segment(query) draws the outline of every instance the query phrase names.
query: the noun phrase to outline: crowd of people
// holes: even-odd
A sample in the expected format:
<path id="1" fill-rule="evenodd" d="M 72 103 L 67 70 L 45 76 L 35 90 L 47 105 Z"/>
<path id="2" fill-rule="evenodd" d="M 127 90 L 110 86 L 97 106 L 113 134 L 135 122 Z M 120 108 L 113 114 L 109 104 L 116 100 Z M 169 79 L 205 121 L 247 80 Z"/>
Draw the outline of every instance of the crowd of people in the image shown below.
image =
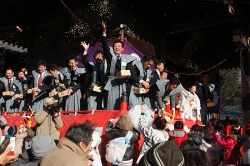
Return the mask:
<path id="1" fill-rule="evenodd" d="M 250 165 L 250 149 L 243 154 L 242 147 L 247 138 L 240 134 L 241 128 L 237 123 L 231 124 L 227 121 L 223 122 L 212 117 L 208 122 L 208 126 L 195 124 L 189 130 L 185 129 L 183 121 L 175 121 L 173 130 L 169 129 L 167 119 L 160 117 L 154 118 L 154 111 L 148 109 L 142 105 L 140 111 L 139 126 L 138 130 L 134 128 L 133 120 L 128 113 L 124 113 L 119 117 L 115 119 L 110 119 L 105 126 L 105 135 L 109 137 L 110 141 L 106 146 L 106 153 L 104 156 L 104 149 L 99 153 L 102 142 L 101 136 L 95 133 L 95 126 L 91 121 L 87 121 L 80 124 L 73 124 L 66 132 L 65 136 L 59 139 L 55 139 L 46 130 L 35 134 L 26 130 L 21 146 L 16 146 L 20 143 L 16 142 L 15 151 L 15 155 L 7 157 L 7 153 L 10 152 L 11 148 L 6 149 L 0 156 L 0 164 L 5 165 L 10 163 L 10 166 L 46 166 L 51 165 L 56 166 L 63 165 L 67 166 L 71 165 L 102 166 L 105 159 L 113 166 L 130 166 L 134 165 L 143 166 L 154 166 L 158 165 L 169 166 L 234 166 L 245 166 Z M 20 128 L 14 126 L 10 126 L 7 133 L 11 133 L 19 139 L 22 134 Z M 137 154 L 133 145 L 141 139 L 144 141 Z M 249 133 L 249 127 L 246 128 L 246 133 Z M 150 117 L 146 116 L 149 110 Z"/>

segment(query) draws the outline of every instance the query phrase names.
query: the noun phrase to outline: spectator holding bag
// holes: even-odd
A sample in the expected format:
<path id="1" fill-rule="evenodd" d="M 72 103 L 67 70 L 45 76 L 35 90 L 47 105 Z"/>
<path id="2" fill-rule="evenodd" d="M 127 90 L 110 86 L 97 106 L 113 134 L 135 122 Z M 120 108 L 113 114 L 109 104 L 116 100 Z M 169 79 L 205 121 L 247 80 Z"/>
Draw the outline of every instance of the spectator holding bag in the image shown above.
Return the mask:
<path id="1" fill-rule="evenodd" d="M 112 139 L 113 139 L 121 137 L 125 137 L 129 131 L 131 131 L 133 127 L 132 128 L 132 123 L 130 118 L 128 114 L 124 113 L 124 115 L 123 113 L 115 124 L 114 123 L 114 119 L 109 120 L 109 121 L 106 127 L 106 135 Z M 118 164 L 120 166 L 126 165 L 127 166 L 132 166 L 133 162 L 133 158 L 134 154 L 133 155 L 134 147 L 133 143 L 139 140 L 139 135 L 137 132 L 133 131 L 132 133 L 133 133 L 126 150 L 122 160 L 123 161 Z"/>

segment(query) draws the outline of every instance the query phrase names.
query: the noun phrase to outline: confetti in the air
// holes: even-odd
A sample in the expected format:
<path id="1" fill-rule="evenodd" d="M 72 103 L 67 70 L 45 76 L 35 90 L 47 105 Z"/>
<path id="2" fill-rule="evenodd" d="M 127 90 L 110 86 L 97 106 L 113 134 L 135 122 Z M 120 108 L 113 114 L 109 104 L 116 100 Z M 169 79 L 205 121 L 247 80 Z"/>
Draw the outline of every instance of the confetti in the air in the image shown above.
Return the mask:
<path id="1" fill-rule="evenodd" d="M 71 28 L 68 32 L 65 32 L 65 36 L 68 37 L 70 36 L 68 35 L 71 35 L 76 38 L 77 37 L 82 37 L 89 33 L 90 31 L 89 25 L 88 23 L 84 23 L 83 20 L 79 19 L 78 22 L 79 23 L 73 26 L 75 27 Z"/>
<path id="2" fill-rule="evenodd" d="M 91 6 L 91 10 L 98 12 L 99 16 L 110 19 L 112 16 L 111 9 L 116 6 L 114 6 L 114 5 L 109 2 L 109 0 L 96 0 L 98 1 L 92 4 L 88 4 Z"/>

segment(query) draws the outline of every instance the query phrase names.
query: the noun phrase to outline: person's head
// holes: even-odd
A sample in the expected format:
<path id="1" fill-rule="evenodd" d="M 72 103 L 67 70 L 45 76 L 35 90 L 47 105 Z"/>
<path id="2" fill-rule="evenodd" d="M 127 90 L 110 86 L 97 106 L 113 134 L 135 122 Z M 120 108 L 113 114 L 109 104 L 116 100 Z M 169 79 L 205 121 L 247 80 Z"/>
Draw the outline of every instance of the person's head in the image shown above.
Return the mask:
<path id="1" fill-rule="evenodd" d="M 174 140 L 167 140 L 169 141 L 164 141 L 155 145 L 148 150 L 141 159 L 138 166 L 154 166 L 158 165 L 171 166 L 183 166 L 184 164 L 184 158 L 180 149 Z"/>
<path id="2" fill-rule="evenodd" d="M 212 166 L 212 164 L 206 152 L 198 148 L 193 148 L 188 150 L 183 153 L 184 158 L 185 166 Z"/>
<path id="3" fill-rule="evenodd" d="M 183 129 L 184 125 L 182 121 L 176 121 L 174 124 L 174 129 L 178 129 L 176 130 L 180 129 Z"/>
<path id="4" fill-rule="evenodd" d="M 46 61 L 42 60 L 39 60 L 38 62 L 38 66 L 37 64 L 38 68 L 37 69 L 39 73 L 43 73 L 46 69 Z"/>
<path id="5" fill-rule="evenodd" d="M 167 79 L 168 75 L 168 73 L 167 69 L 165 69 L 161 72 L 160 77 L 162 79 Z"/>
<path id="6" fill-rule="evenodd" d="M 124 44 L 121 40 L 117 40 L 113 43 L 113 47 L 114 53 L 119 55 L 123 52 L 124 48 Z"/>
<path id="7" fill-rule="evenodd" d="M 189 87 L 189 91 L 193 93 L 197 92 L 196 91 L 196 85 L 195 84 L 191 84 Z"/>
<path id="8" fill-rule="evenodd" d="M 205 73 L 202 73 L 201 77 L 203 82 L 208 83 L 210 79 L 210 74 L 207 72 L 203 72 Z"/>
<path id="9" fill-rule="evenodd" d="M 103 60 L 104 60 L 103 53 L 103 52 L 99 50 L 95 52 L 93 56 L 95 60 L 96 64 L 102 64 Z"/>
<path id="10" fill-rule="evenodd" d="M 148 69 L 149 68 L 153 65 L 154 65 L 155 60 L 155 56 L 152 54 L 146 54 L 143 58 L 143 64 L 144 68 Z"/>
<path id="11" fill-rule="evenodd" d="M 184 153 L 190 149 L 195 148 L 200 148 L 190 139 L 186 139 L 188 140 L 183 141 L 180 146 L 180 148 L 182 152 L 183 153 Z"/>
<path id="12" fill-rule="evenodd" d="M 78 61 L 76 56 L 72 55 L 70 56 L 69 56 L 68 60 L 68 64 L 71 70 L 73 70 L 77 67 Z"/>
<path id="13" fill-rule="evenodd" d="M 161 60 L 157 60 L 155 63 L 156 68 L 159 72 L 163 72 L 164 68 L 164 62 Z"/>
<path id="14" fill-rule="evenodd" d="M 18 78 L 22 80 L 23 79 L 25 78 L 25 72 L 24 74 L 23 70 L 19 69 L 17 72 L 17 74 Z"/>
<path id="15" fill-rule="evenodd" d="M 92 150 L 91 145 L 92 141 L 92 135 L 94 131 L 94 125 L 89 121 L 87 121 L 81 124 L 75 124 L 71 125 L 71 126 L 67 131 L 65 135 L 65 139 L 66 138 L 71 141 L 77 145 L 88 155 L 88 153 Z"/>
<path id="16" fill-rule="evenodd" d="M 199 132 L 199 125 L 198 124 L 194 124 L 190 129 L 190 132 Z"/>
<path id="17" fill-rule="evenodd" d="M 117 122 L 116 123 L 115 127 L 118 127 L 119 129 L 126 130 L 131 130 L 133 128 L 131 119 L 130 118 L 128 114 L 124 113 L 119 117 L 119 118 Z"/>
<path id="18" fill-rule="evenodd" d="M 165 118 L 158 117 L 154 119 L 152 126 L 153 128 L 158 130 L 162 130 L 166 129 L 167 125 L 167 122 Z"/>
<path id="19" fill-rule="evenodd" d="M 208 127 L 209 131 L 215 130 L 214 129 L 215 124 L 216 126 L 217 119 L 215 118 L 211 118 L 208 123 Z"/>
<path id="20" fill-rule="evenodd" d="M 56 146 L 56 145 L 53 139 L 47 134 L 40 134 L 36 135 L 36 136 L 32 138 L 31 143 L 31 151 L 34 157 L 38 157 L 40 158 L 44 157 L 45 153 L 49 151 Z"/>
<path id="21" fill-rule="evenodd" d="M 14 74 L 14 70 L 12 68 L 8 68 L 7 70 L 6 68 L 6 78 L 9 79 L 13 78 Z"/>
<path id="22" fill-rule="evenodd" d="M 222 131 L 224 128 L 224 127 L 223 123 L 219 120 L 217 120 L 214 126 L 214 130 L 218 131 Z"/>
<path id="23" fill-rule="evenodd" d="M 49 70 L 49 72 L 53 78 L 56 78 L 57 77 L 59 72 L 58 68 L 56 64 L 51 64 Z"/>
<path id="24" fill-rule="evenodd" d="M 241 130 L 241 126 L 237 124 L 236 124 L 231 127 L 231 131 L 229 131 L 233 134 L 239 135 Z"/>
<path id="25" fill-rule="evenodd" d="M 180 86 L 180 82 L 179 78 L 175 77 L 173 77 L 170 81 L 168 85 L 168 89 L 172 90 L 177 88 L 178 86 L 179 84 Z"/>

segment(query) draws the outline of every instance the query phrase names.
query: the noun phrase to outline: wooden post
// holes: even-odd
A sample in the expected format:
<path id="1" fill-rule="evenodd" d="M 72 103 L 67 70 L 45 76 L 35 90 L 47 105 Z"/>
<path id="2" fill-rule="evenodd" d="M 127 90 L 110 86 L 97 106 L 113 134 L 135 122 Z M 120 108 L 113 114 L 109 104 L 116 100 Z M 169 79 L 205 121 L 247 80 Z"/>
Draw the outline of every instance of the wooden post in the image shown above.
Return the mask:
<path id="1" fill-rule="evenodd" d="M 121 41 L 124 41 L 125 36 L 124 33 L 125 33 L 123 28 L 120 32 L 121 34 Z"/>
<path id="2" fill-rule="evenodd" d="M 250 119 L 250 84 L 250 76 L 245 74 L 247 73 L 245 72 L 248 66 L 244 66 L 244 61 L 249 60 L 250 62 L 250 51 L 247 47 L 247 49 L 243 49 L 240 55 L 240 61 L 241 71 L 242 89 L 242 121 L 244 129 L 245 132 L 245 127 L 247 123 Z M 250 148 L 250 143 L 249 139 L 247 139 L 246 143 L 244 145 L 244 150 L 246 150 Z M 246 137 L 248 138 L 248 136 Z"/>

